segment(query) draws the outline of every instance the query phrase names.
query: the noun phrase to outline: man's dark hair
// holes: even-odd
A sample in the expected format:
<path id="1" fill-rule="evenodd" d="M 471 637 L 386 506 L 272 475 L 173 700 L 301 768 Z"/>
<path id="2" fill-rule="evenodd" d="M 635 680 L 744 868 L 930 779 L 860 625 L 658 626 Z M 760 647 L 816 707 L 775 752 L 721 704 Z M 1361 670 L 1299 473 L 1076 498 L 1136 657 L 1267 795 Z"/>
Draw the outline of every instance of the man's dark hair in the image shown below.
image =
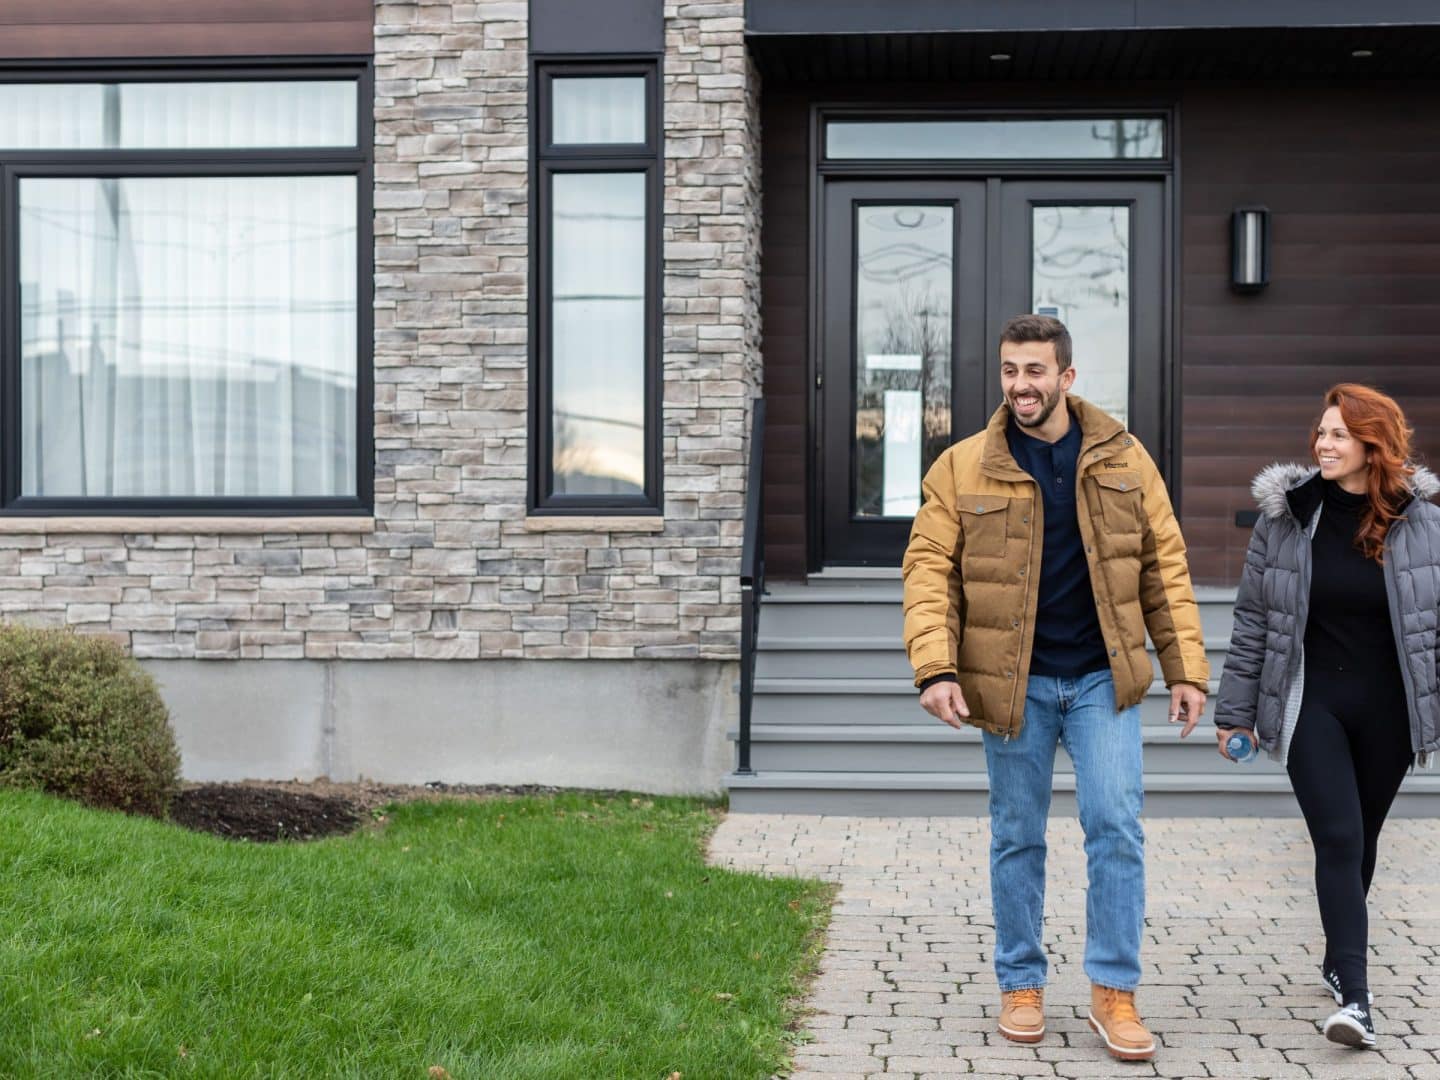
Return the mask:
<path id="1" fill-rule="evenodd" d="M 1061 321 L 1050 316 L 1035 314 L 1022 314 L 1013 317 L 1006 322 L 1001 332 L 1000 344 L 1009 343 L 1048 342 L 1053 344 L 1059 371 L 1064 372 L 1072 363 L 1072 344 L 1069 332 Z"/>

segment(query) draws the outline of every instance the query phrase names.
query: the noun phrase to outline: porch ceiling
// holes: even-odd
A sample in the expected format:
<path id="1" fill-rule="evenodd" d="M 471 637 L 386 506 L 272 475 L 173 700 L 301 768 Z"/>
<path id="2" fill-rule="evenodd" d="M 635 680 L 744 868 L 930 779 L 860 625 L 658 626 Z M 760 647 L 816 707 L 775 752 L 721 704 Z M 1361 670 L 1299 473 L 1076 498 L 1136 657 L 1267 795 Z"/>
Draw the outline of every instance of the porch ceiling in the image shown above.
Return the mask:
<path id="1" fill-rule="evenodd" d="M 792 34 L 750 35 L 749 45 L 764 77 L 783 82 L 979 80 L 990 81 L 1049 81 L 1279 79 L 1398 79 L 1440 77 L 1440 26 L 1374 26 L 1366 27 L 1127 30 L 951 33 Z M 1357 49 L 1371 52 L 1371 56 L 1354 56 Z"/>

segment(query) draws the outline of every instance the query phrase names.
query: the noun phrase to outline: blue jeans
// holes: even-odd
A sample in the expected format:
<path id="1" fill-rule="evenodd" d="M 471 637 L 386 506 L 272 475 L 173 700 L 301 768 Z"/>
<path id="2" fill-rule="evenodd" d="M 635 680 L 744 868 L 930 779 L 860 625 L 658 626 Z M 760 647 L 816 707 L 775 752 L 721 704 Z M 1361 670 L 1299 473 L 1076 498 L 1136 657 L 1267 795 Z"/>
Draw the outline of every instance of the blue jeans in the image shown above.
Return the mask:
<path id="1" fill-rule="evenodd" d="M 1001 991 L 1044 986 L 1048 964 L 1042 941 L 1046 870 L 1046 832 L 1057 743 L 1063 745 L 1075 764 L 1077 806 L 1085 840 L 1088 880 L 1084 969 L 1091 982 L 1122 990 L 1135 990 L 1140 978 L 1139 958 L 1145 905 L 1144 838 L 1139 818 L 1143 802 L 1142 747 L 1139 707 L 1116 711 L 1113 681 L 1108 670 L 1072 678 L 1029 676 L 1024 721 L 1019 734 L 1009 740 L 986 732 L 984 738 L 990 787 L 992 901 L 996 931 L 995 970 Z"/>

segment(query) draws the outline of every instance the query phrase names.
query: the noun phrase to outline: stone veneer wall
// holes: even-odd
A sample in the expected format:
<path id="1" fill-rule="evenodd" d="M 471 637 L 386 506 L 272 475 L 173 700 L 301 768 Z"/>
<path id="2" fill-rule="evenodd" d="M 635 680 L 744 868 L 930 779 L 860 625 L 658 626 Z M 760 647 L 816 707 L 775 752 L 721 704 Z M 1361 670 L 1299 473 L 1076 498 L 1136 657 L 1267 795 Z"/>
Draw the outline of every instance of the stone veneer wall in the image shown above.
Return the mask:
<path id="1" fill-rule="evenodd" d="M 375 356 L 376 503 L 373 530 L 335 529 L 309 522 L 0 522 L 0 617 L 115 635 L 144 658 L 734 658 L 738 639 L 738 570 L 750 396 L 759 388 L 758 85 L 744 47 L 742 1 L 666 5 L 664 268 L 664 523 L 630 522 L 526 520 L 528 147 L 526 2 L 494 0 L 476 3 L 379 3 L 376 9 Z"/>

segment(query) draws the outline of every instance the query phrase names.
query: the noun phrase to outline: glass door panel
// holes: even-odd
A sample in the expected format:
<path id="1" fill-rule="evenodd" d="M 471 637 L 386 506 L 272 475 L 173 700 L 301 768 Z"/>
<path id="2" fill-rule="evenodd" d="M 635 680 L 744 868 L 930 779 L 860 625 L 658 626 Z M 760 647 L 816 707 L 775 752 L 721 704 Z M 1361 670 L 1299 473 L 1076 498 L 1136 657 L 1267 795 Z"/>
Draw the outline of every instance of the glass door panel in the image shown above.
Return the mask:
<path id="1" fill-rule="evenodd" d="M 824 210 L 820 384 L 823 438 L 819 464 L 823 509 L 823 558 L 828 562 L 894 564 L 898 559 L 920 500 L 921 480 L 932 462 L 950 443 L 983 423 L 984 261 L 985 240 L 984 183 L 976 181 L 836 181 L 826 184 Z"/>
<path id="2" fill-rule="evenodd" d="M 860 205 L 856 207 L 856 327 L 853 512 L 856 517 L 913 517 L 920 504 L 920 482 L 924 471 L 950 442 L 954 209 L 950 206 L 910 205 Z"/>
<path id="3" fill-rule="evenodd" d="M 1126 205 L 1032 206 L 1032 285 L 1033 311 L 1060 319 L 1070 329 L 1077 377 L 1072 391 L 1129 424 L 1131 299 L 1130 208 Z"/>
<path id="4" fill-rule="evenodd" d="M 998 313 L 1000 320 L 1019 312 L 1050 314 L 1065 322 L 1073 339 L 1074 392 L 1123 421 L 1159 462 L 1167 458 L 1162 419 L 1166 271 L 1162 181 L 1087 181 L 1056 179 L 1006 182 L 1002 186 L 1000 217 L 1001 245 Z M 1000 398 L 998 372 L 990 374 L 993 401 Z"/>

